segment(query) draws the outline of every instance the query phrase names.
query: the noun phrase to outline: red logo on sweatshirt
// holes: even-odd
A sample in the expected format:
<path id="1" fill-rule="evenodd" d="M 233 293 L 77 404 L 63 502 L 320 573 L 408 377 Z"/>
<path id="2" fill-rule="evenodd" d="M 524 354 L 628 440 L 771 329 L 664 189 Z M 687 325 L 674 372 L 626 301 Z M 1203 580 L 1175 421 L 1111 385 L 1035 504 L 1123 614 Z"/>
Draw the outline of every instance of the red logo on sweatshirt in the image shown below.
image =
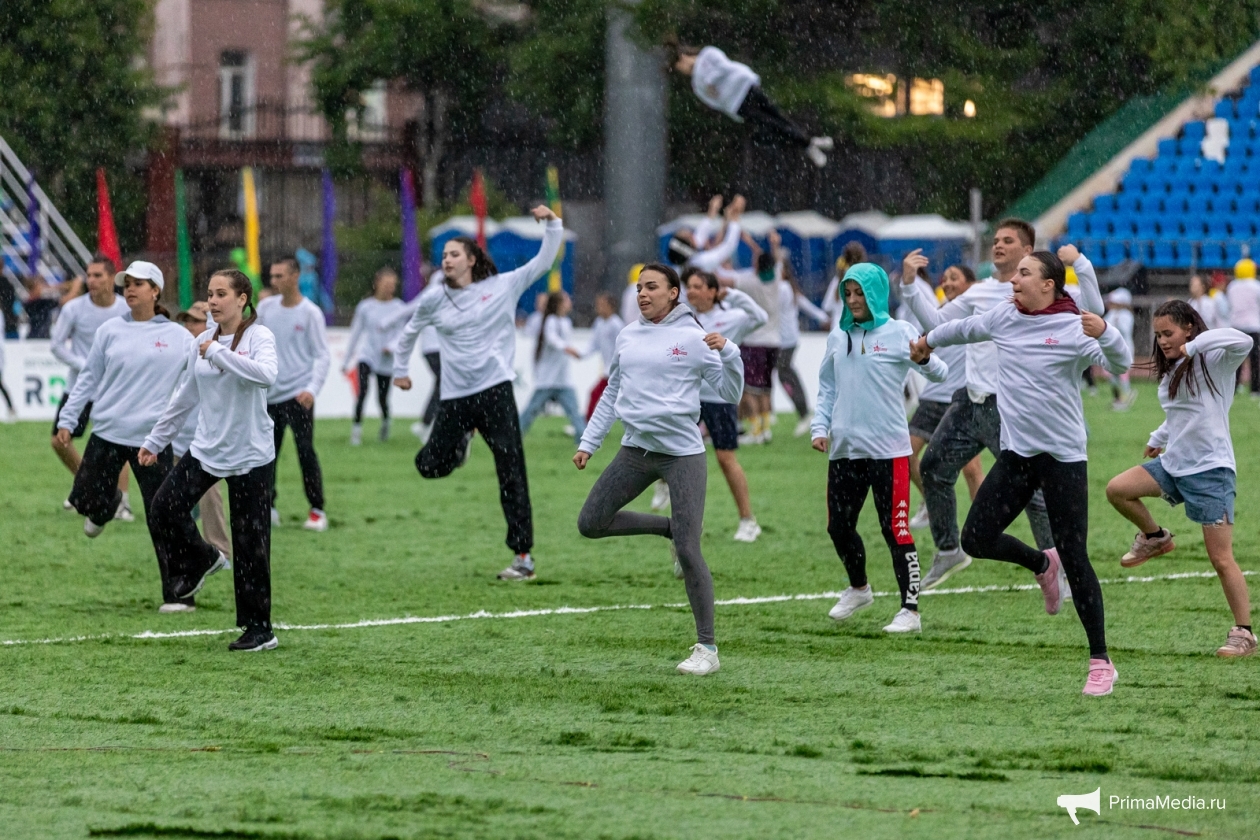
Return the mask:
<path id="1" fill-rule="evenodd" d="M 154 347 L 160 349 L 165 349 L 169 347 L 169 345 L 160 341 L 155 341 Z"/>
<path id="2" fill-rule="evenodd" d="M 671 359 L 678 360 L 688 355 L 687 351 L 680 344 L 676 344 L 668 349 L 667 354 Z"/>
<path id="3" fill-rule="evenodd" d="M 888 348 L 880 345 L 876 342 L 872 348 L 872 352 L 879 353 L 887 352 Z"/>
<path id="4" fill-rule="evenodd" d="M 305 330 L 304 326 L 303 326 L 299 324 L 294 326 L 294 331 L 297 332 L 304 332 Z"/>
<path id="5" fill-rule="evenodd" d="M 493 297 L 493 293 L 486 293 L 481 295 L 479 300 L 484 303 L 489 300 Z"/>
<path id="6" fill-rule="evenodd" d="M 1052 336 L 1045 338 L 1043 343 L 1047 346 L 1056 346 L 1060 344 L 1060 341 L 1056 339 Z"/>

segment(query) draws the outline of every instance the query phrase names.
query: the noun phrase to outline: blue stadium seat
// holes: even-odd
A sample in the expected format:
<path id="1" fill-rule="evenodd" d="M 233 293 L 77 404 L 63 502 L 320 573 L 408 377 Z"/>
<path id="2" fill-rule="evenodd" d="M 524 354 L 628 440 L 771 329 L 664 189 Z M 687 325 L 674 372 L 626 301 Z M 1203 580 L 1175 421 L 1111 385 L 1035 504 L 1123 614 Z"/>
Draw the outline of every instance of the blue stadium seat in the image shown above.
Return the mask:
<path id="1" fill-rule="evenodd" d="M 1247 213 L 1260 214 L 1260 191 L 1253 187 L 1250 189 L 1244 188 L 1243 192 L 1234 198 L 1234 204 L 1236 212 L 1243 213 Z"/>
<path id="2" fill-rule="evenodd" d="M 1228 201 L 1241 192 L 1245 176 L 1241 175 L 1225 174 L 1219 178 L 1216 182 L 1218 198 L 1223 198 Z"/>
<path id="3" fill-rule="evenodd" d="M 1143 215 L 1136 217 L 1135 228 L 1135 234 L 1137 239 L 1142 240 L 1153 240 L 1161 236 L 1161 232 L 1156 217 Z"/>
<path id="4" fill-rule="evenodd" d="M 1135 172 L 1130 171 L 1121 178 L 1120 185 L 1123 194 L 1140 194 L 1146 191 L 1149 182 L 1154 176 L 1150 173 Z"/>
<path id="5" fill-rule="evenodd" d="M 1145 265 L 1150 265 L 1153 260 L 1153 243 L 1148 240 L 1131 240 L 1128 244 L 1128 250 L 1129 258 Z"/>
<path id="6" fill-rule="evenodd" d="M 1174 157 L 1180 154 L 1176 139 L 1172 138 L 1163 138 L 1158 141 L 1157 146 L 1157 157 L 1161 158 Z"/>
<path id="7" fill-rule="evenodd" d="M 1226 240 L 1230 238 L 1231 234 L 1229 227 L 1229 216 L 1212 214 L 1206 218 L 1206 237 L 1210 240 Z"/>
<path id="8" fill-rule="evenodd" d="M 1124 261 L 1128 257 L 1126 241 L 1119 239 L 1100 240 L 1102 260 L 1101 266 L 1109 267 Z"/>
<path id="9" fill-rule="evenodd" d="M 1235 116 L 1234 103 L 1232 99 L 1226 97 L 1216 103 L 1214 110 L 1214 116 L 1218 118 L 1231 119 Z"/>
<path id="10" fill-rule="evenodd" d="M 1195 158 L 1177 158 L 1175 173 L 1178 177 L 1186 179 L 1194 179 L 1199 173 L 1200 169 L 1199 165 L 1200 161 Z"/>
<path id="11" fill-rule="evenodd" d="M 1151 173 L 1153 170 L 1152 160 L 1147 158 L 1134 158 L 1131 162 L 1129 171 L 1134 172 Z"/>
<path id="12" fill-rule="evenodd" d="M 1142 195 L 1133 193 L 1123 193 L 1118 196 L 1117 204 L 1117 208 L 1120 213 L 1129 214 L 1140 212 L 1142 208 Z"/>
<path id="13" fill-rule="evenodd" d="M 1224 241 L 1204 241 L 1200 247 L 1200 265 L 1205 268 L 1223 268 L 1227 265 L 1227 258 L 1225 252 Z M 1228 263 L 1231 268 L 1233 263 Z"/>
<path id="14" fill-rule="evenodd" d="M 1165 239 L 1156 241 L 1153 245 L 1149 265 L 1158 268 L 1174 268 L 1179 267 L 1177 244 L 1174 240 Z"/>
<path id="15" fill-rule="evenodd" d="M 1090 229 L 1090 214 L 1079 212 L 1070 215 L 1067 220 L 1067 234 L 1069 238 L 1075 239 L 1089 236 Z"/>
<path id="16" fill-rule="evenodd" d="M 1198 175 L 1203 176 L 1209 176 L 1215 178 L 1219 178 L 1223 170 L 1223 164 L 1214 160 L 1203 159 L 1199 161 Z"/>
<path id="17" fill-rule="evenodd" d="M 1162 215 L 1167 216 L 1182 216 L 1185 212 L 1192 194 L 1187 190 L 1177 190 L 1166 194 L 1162 198 L 1161 202 L 1162 208 Z"/>
<path id="18" fill-rule="evenodd" d="M 1094 210 L 1097 212 L 1114 211 L 1117 209 L 1117 196 L 1114 194 L 1107 194 L 1094 197 Z"/>
<path id="19" fill-rule="evenodd" d="M 1204 238 L 1206 231 L 1206 216 L 1195 216 L 1188 216 L 1183 219 L 1183 235 L 1188 239 L 1195 241 L 1200 241 Z"/>
<path id="20" fill-rule="evenodd" d="M 1253 118 L 1260 115 L 1260 89 L 1255 86 L 1251 86 L 1243 90 L 1242 94 L 1235 104 L 1235 108 L 1238 118 Z"/>
<path id="21" fill-rule="evenodd" d="M 1200 141 L 1206 136 L 1206 126 L 1204 121 L 1192 121 L 1185 124 L 1182 131 L 1182 138 Z"/>
<path id="22" fill-rule="evenodd" d="M 1211 212 L 1212 208 L 1212 196 L 1201 194 L 1193 194 L 1187 203 L 1187 207 L 1186 211 L 1187 215 L 1195 217 L 1201 217 Z"/>
<path id="23" fill-rule="evenodd" d="M 1229 122 L 1231 145 L 1240 141 L 1245 141 L 1256 136 L 1260 131 L 1260 121 L 1250 118 L 1240 118 Z"/>
<path id="24" fill-rule="evenodd" d="M 1250 213 L 1235 213 L 1227 217 L 1231 233 L 1232 238 L 1239 240 L 1247 240 L 1253 238 L 1256 234 L 1255 225 L 1256 219 L 1254 214 Z"/>
<path id="25" fill-rule="evenodd" d="M 1190 179 L 1190 184 L 1196 195 L 1210 194 L 1214 193 L 1217 183 L 1217 179 L 1211 175 L 1197 175 Z"/>
<path id="26" fill-rule="evenodd" d="M 1196 157 L 1200 155 L 1202 139 L 1182 137 L 1177 142 L 1177 155 L 1184 157 Z"/>
<path id="27" fill-rule="evenodd" d="M 1152 161 L 1152 174 L 1163 174 L 1171 176 L 1176 174 L 1178 170 L 1178 159 L 1170 157 L 1160 157 Z"/>
<path id="28" fill-rule="evenodd" d="M 1091 214 L 1088 222 L 1089 228 L 1089 238 L 1105 238 L 1111 236 L 1115 217 L 1115 213 L 1111 211 L 1096 211 Z"/>
<path id="29" fill-rule="evenodd" d="M 1222 168 L 1222 177 L 1231 178 L 1237 178 L 1246 173 L 1251 162 L 1250 158 L 1243 154 L 1235 153 L 1231 151 Z"/>
<path id="30" fill-rule="evenodd" d="M 1159 221 L 1160 237 L 1164 239 L 1174 239 L 1182 236 L 1183 215 L 1163 217 Z"/>
<path id="31" fill-rule="evenodd" d="M 1122 238 L 1126 239 L 1132 236 L 1136 227 L 1136 222 L 1137 216 L 1133 214 L 1119 214 L 1111 217 L 1112 236 L 1116 238 Z"/>
<path id="32" fill-rule="evenodd" d="M 1235 240 L 1231 240 L 1224 243 L 1225 247 L 1224 265 L 1231 267 L 1243 258 L 1243 242 Z"/>
<path id="33" fill-rule="evenodd" d="M 1260 84 L 1260 65 L 1252 68 L 1249 73 L 1249 83 L 1252 85 Z"/>

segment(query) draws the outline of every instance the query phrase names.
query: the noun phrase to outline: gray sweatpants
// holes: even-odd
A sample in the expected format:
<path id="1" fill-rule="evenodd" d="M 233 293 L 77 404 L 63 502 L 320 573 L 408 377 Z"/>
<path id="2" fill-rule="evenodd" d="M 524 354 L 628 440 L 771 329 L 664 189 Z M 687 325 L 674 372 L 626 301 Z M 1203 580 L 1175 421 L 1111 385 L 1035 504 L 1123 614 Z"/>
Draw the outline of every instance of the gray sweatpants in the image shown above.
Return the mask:
<path id="1" fill-rule="evenodd" d="M 711 576 L 702 556 L 700 543 L 706 494 L 707 466 L 705 455 L 675 456 L 651 452 L 639 448 L 623 446 L 595 483 L 579 515 L 577 527 L 583 536 L 594 539 L 613 536 L 656 535 L 673 540 L 684 575 L 685 587 L 694 616 L 698 643 L 714 645 L 714 596 Z M 666 480 L 671 492 L 671 517 L 621 510 L 649 487 L 658 479 Z"/>

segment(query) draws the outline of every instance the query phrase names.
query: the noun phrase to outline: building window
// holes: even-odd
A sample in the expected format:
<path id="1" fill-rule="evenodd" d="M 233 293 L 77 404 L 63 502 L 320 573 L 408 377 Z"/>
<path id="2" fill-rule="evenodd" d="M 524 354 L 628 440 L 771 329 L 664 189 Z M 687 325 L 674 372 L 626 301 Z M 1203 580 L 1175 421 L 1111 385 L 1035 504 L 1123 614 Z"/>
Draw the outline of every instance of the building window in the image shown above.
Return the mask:
<path id="1" fill-rule="evenodd" d="M 255 110 L 254 69 L 251 57 L 247 52 L 239 50 L 226 50 L 221 53 L 219 71 L 219 101 L 220 137 L 235 139 L 253 137 L 255 129 Z"/>
<path id="2" fill-rule="evenodd" d="M 848 77 L 848 84 L 858 95 L 869 101 L 868 106 L 875 115 L 885 117 L 895 117 L 898 113 L 896 95 L 897 76 L 893 75 L 853 74 Z"/>
<path id="3" fill-rule="evenodd" d="M 914 78 L 910 88 L 909 105 L 910 115 L 942 115 L 944 111 L 944 83 L 939 79 L 928 79 Z"/>
<path id="4" fill-rule="evenodd" d="M 347 109 L 346 116 L 348 138 L 355 141 L 366 142 L 378 142 L 386 139 L 388 122 L 386 92 L 386 82 L 382 80 L 376 82 L 367 90 L 360 94 L 360 107 Z"/>
<path id="5" fill-rule="evenodd" d="M 848 86 L 867 101 L 871 112 L 878 116 L 891 118 L 907 114 L 916 115 L 940 115 L 944 113 L 944 84 L 940 79 L 900 78 L 894 75 L 854 74 L 847 78 Z"/>

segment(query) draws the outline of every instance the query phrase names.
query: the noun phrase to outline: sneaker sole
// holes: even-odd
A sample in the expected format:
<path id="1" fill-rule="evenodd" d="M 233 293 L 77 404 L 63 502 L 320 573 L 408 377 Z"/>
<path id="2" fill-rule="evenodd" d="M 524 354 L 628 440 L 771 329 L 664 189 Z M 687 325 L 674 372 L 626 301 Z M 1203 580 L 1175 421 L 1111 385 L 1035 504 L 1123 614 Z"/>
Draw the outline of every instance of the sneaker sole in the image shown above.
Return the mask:
<path id="1" fill-rule="evenodd" d="M 1244 658 L 1249 657 L 1255 654 L 1256 650 L 1255 648 L 1242 652 L 1235 652 L 1229 649 L 1221 648 L 1216 651 L 1216 656 L 1222 658 Z"/>
<path id="2" fill-rule="evenodd" d="M 1134 568 L 1144 563 L 1148 560 L 1172 552 L 1175 548 L 1175 544 L 1170 541 L 1168 545 L 1162 550 L 1144 557 L 1137 557 L 1130 552 L 1125 554 L 1120 561 L 1120 565 L 1124 568 Z"/>
<path id="3" fill-rule="evenodd" d="M 196 610 L 195 606 L 181 609 L 167 609 L 164 604 L 158 611 L 161 614 L 180 614 L 193 612 Z"/>
<path id="4" fill-rule="evenodd" d="M 497 576 L 497 580 L 501 580 L 513 582 L 517 582 L 531 580 L 535 579 L 536 575 L 532 573 L 526 576 L 523 575 L 519 576 L 506 576 L 502 573 Z"/>
<path id="5" fill-rule="evenodd" d="M 178 597 L 184 598 L 194 596 L 201 590 L 210 576 L 225 569 L 230 569 L 230 561 L 221 554 L 219 556 L 209 569 L 204 573 L 194 588 L 189 592 Z"/>
<path id="6" fill-rule="evenodd" d="M 904 629 L 900 628 L 894 628 L 890 625 L 883 628 L 884 632 L 891 635 L 895 635 L 915 633 L 922 633 L 922 627 L 914 628 L 908 628 Z"/>
<path id="7" fill-rule="evenodd" d="M 266 650 L 275 650 L 278 646 L 278 639 L 274 637 L 263 644 L 250 648 L 229 648 L 231 652 L 258 652 Z"/>
<path id="8" fill-rule="evenodd" d="M 855 608 L 846 615 L 842 617 L 837 617 L 829 612 L 828 616 L 831 620 L 839 622 L 848 620 L 850 618 L 856 613 L 873 605 L 873 601 Z"/>
<path id="9" fill-rule="evenodd" d="M 679 667 L 675 668 L 678 673 L 684 675 L 701 677 L 711 675 L 718 672 L 720 669 L 720 665 L 703 672 L 688 670 Z"/>
<path id="10" fill-rule="evenodd" d="M 972 558 L 965 556 L 964 561 L 948 569 L 937 579 L 930 582 L 924 581 L 920 586 L 920 592 L 930 591 L 942 584 L 954 574 L 965 569 L 971 565 Z"/>

